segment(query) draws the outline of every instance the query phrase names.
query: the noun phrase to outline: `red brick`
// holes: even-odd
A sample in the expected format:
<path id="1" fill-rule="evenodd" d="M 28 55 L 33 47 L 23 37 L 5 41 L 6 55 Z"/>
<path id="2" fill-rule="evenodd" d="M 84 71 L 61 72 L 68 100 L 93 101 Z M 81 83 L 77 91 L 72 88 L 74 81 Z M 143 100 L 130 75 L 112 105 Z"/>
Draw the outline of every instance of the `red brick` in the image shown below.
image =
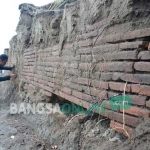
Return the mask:
<path id="1" fill-rule="evenodd" d="M 65 93 L 61 92 L 63 91 L 55 90 L 55 92 L 54 93 L 59 96 L 63 98 L 65 98 Z"/>
<path id="2" fill-rule="evenodd" d="M 80 78 L 76 77 L 72 76 L 74 77 L 71 77 L 69 81 L 75 83 L 79 84 L 78 83 L 78 79 Z"/>
<path id="3" fill-rule="evenodd" d="M 52 67 L 45 67 L 45 71 L 50 72 L 54 72 L 54 68 Z"/>
<path id="4" fill-rule="evenodd" d="M 141 119 L 127 115 L 125 113 L 124 117 L 126 126 L 127 125 L 131 125 L 129 126 L 135 127 L 141 123 L 143 121 Z M 114 112 L 109 112 L 109 118 L 112 120 L 114 120 L 118 122 L 123 123 L 123 114 L 122 113 Z"/>
<path id="5" fill-rule="evenodd" d="M 132 84 L 131 88 L 133 93 L 137 93 L 143 95 L 150 96 L 150 86 L 141 85 L 137 84 Z"/>
<path id="6" fill-rule="evenodd" d="M 117 24 L 115 24 L 109 27 L 108 28 L 106 32 L 106 35 L 108 35 L 118 32 L 116 33 L 124 32 L 124 33 L 130 30 L 126 27 L 132 26 L 131 25 L 131 22 L 127 22 L 123 23 L 119 24 L 121 23 Z"/>
<path id="7" fill-rule="evenodd" d="M 140 45 L 142 45 L 143 41 L 138 41 L 134 42 L 127 42 L 116 44 L 110 44 L 100 45 L 93 47 L 92 51 L 91 48 L 88 48 L 80 50 L 81 52 L 85 54 L 87 53 L 91 53 L 91 50 L 95 56 L 97 54 L 102 54 L 112 52 L 116 52 L 117 49 L 118 53 L 120 51 L 128 49 L 126 50 L 128 50 L 132 49 L 131 50 L 139 48 Z"/>
<path id="8" fill-rule="evenodd" d="M 54 85 L 61 85 L 61 82 L 63 82 L 59 79 L 55 78 L 53 79 Z"/>
<path id="9" fill-rule="evenodd" d="M 55 73 L 49 72 L 47 72 L 46 75 L 48 77 L 54 77 Z"/>
<path id="10" fill-rule="evenodd" d="M 78 39 L 81 40 L 95 37 L 96 35 L 97 37 L 98 31 L 96 29 L 95 31 L 89 32 L 78 36 Z"/>
<path id="11" fill-rule="evenodd" d="M 109 82 L 100 81 L 96 80 L 92 80 L 92 81 L 91 85 L 96 88 L 103 89 L 108 89 L 109 88 L 108 83 Z"/>
<path id="12" fill-rule="evenodd" d="M 125 74 L 123 73 L 118 73 L 116 72 L 112 74 L 112 80 L 116 81 L 121 80 L 121 76 Z"/>
<path id="13" fill-rule="evenodd" d="M 136 95 L 128 95 L 130 96 L 132 100 L 132 104 L 141 106 L 145 106 L 147 97 L 146 96 Z"/>
<path id="14" fill-rule="evenodd" d="M 92 101 L 92 96 L 91 95 L 83 94 L 82 99 L 86 101 L 90 101 L 88 102 Z"/>
<path id="15" fill-rule="evenodd" d="M 83 99 L 83 93 L 82 92 L 78 92 L 74 90 L 72 91 L 72 95 L 78 98 Z"/>
<path id="16" fill-rule="evenodd" d="M 110 52 L 104 54 L 100 54 L 95 56 L 95 59 L 100 61 L 105 60 L 106 61 L 121 60 L 133 60 L 137 59 L 137 56 L 138 52 L 136 51 L 122 51 L 120 52 L 112 52 L 108 53 Z"/>
<path id="17" fill-rule="evenodd" d="M 92 56 L 90 55 L 81 55 L 81 61 L 84 62 L 91 62 L 92 60 Z"/>
<path id="18" fill-rule="evenodd" d="M 146 96 L 139 95 L 135 95 L 127 94 L 126 95 L 131 97 L 132 103 L 133 105 L 144 106 L 145 106 L 147 98 Z M 115 92 L 114 92 L 108 92 L 108 96 L 109 98 L 115 96 L 119 94 Z M 122 94 L 122 93 L 123 92 L 119 93 Z"/>
<path id="19" fill-rule="evenodd" d="M 47 81 L 39 79 L 38 78 L 38 82 L 44 85 L 47 85 Z"/>
<path id="20" fill-rule="evenodd" d="M 90 79 L 86 78 L 78 78 L 78 83 L 84 85 L 90 85 L 91 81 Z"/>
<path id="21" fill-rule="evenodd" d="M 64 93 L 69 94 L 71 95 L 72 91 L 71 89 L 64 87 L 61 89 Z"/>
<path id="22" fill-rule="evenodd" d="M 136 116 L 145 118 L 149 118 L 150 116 L 150 111 L 148 110 L 139 108 L 135 106 L 133 106 L 129 109 L 128 110 L 124 110 L 125 113 L 130 114 Z M 119 111 L 124 112 L 122 110 Z"/>
<path id="23" fill-rule="evenodd" d="M 141 51 L 138 56 L 138 59 L 143 60 L 149 60 L 150 58 L 150 51 Z"/>
<path id="24" fill-rule="evenodd" d="M 25 61 L 24 66 L 32 66 L 36 65 L 35 62 L 26 62 Z"/>
<path id="25" fill-rule="evenodd" d="M 66 81 L 63 81 L 63 85 L 75 90 L 80 91 L 82 91 L 82 87 L 75 83 L 70 82 Z"/>
<path id="26" fill-rule="evenodd" d="M 72 49 L 63 49 L 62 54 L 63 58 L 64 56 L 69 58 L 71 58 L 69 57 L 73 54 Z"/>
<path id="27" fill-rule="evenodd" d="M 41 85 L 40 84 L 40 88 L 41 88 L 47 91 L 52 92 L 53 92 L 52 88 L 47 86 Z"/>
<path id="28" fill-rule="evenodd" d="M 91 70 L 91 68 L 92 64 L 90 63 L 80 63 L 79 65 L 79 69 L 87 71 Z"/>
<path id="29" fill-rule="evenodd" d="M 38 83 L 38 85 L 41 89 L 43 86 L 43 84 Z"/>
<path id="30" fill-rule="evenodd" d="M 101 71 L 108 71 L 112 72 L 112 71 L 127 72 L 133 72 L 133 63 L 131 62 L 107 62 L 105 63 L 101 63 L 97 64 L 96 68 L 94 69 Z"/>
<path id="31" fill-rule="evenodd" d="M 31 55 L 29 56 L 24 56 L 24 62 L 30 60 L 32 60 L 32 58 L 35 58 L 35 55 L 34 57 Z M 27 60 L 26 61 L 26 59 L 27 59 Z"/>
<path id="32" fill-rule="evenodd" d="M 38 83 L 33 81 L 32 84 L 37 87 L 38 87 Z"/>
<path id="33" fill-rule="evenodd" d="M 100 80 L 100 78 L 101 72 L 97 71 L 95 71 L 93 72 L 91 68 L 91 71 L 88 71 L 88 75 L 87 73 L 88 77 L 87 75 L 88 79 L 89 77 L 95 79 Z M 90 73 L 90 76 L 89 74 Z"/>
<path id="34" fill-rule="evenodd" d="M 125 34 L 124 35 L 122 38 L 125 40 L 126 39 L 134 39 L 139 38 L 146 37 L 150 35 L 150 28 L 144 28 L 146 29 L 141 29 L 135 30 L 128 32 Z"/>
<path id="35" fill-rule="evenodd" d="M 139 48 L 142 44 L 143 46 L 143 41 L 137 41 L 133 42 L 129 42 L 119 43 L 119 48 L 122 49 L 135 49 Z"/>
<path id="36" fill-rule="evenodd" d="M 45 69 L 45 67 L 43 65 L 42 67 L 38 67 L 39 72 L 40 71 L 44 71 Z"/>
<path id="37" fill-rule="evenodd" d="M 124 81 L 136 83 L 141 83 L 141 79 L 137 76 L 134 74 L 123 74 L 121 77 L 122 80 Z"/>
<path id="38" fill-rule="evenodd" d="M 92 100 L 92 96 L 90 95 L 84 94 L 86 93 L 78 92 L 73 90 L 72 93 L 72 95 L 83 100 L 87 101 L 91 101 Z"/>
<path id="39" fill-rule="evenodd" d="M 70 56 L 70 60 L 75 61 L 73 62 L 77 61 L 80 61 L 81 59 L 80 58 L 80 54 L 76 54 L 75 56 L 71 55 L 73 56 Z"/>
<path id="40" fill-rule="evenodd" d="M 114 96 L 118 95 L 118 94 L 118 92 L 116 92 L 112 91 L 114 92 L 110 91 L 108 93 L 108 98 L 110 98 Z M 120 94 L 122 94 L 122 92 L 119 93 Z"/>
<path id="41" fill-rule="evenodd" d="M 113 73 L 101 73 L 100 76 L 100 80 L 105 81 L 111 81 L 112 79 L 112 77 Z"/>
<path id="42" fill-rule="evenodd" d="M 65 74 L 70 75 L 77 76 L 81 76 L 81 71 L 77 69 L 72 68 L 68 68 L 67 67 L 66 72 Z"/>
<path id="43" fill-rule="evenodd" d="M 30 49 L 25 49 L 24 51 L 24 55 L 27 54 L 33 54 L 37 51 L 36 50 Z"/>
<path id="44" fill-rule="evenodd" d="M 121 81 L 119 80 L 130 82 L 137 83 L 141 83 L 142 81 L 138 76 L 138 75 L 133 74 L 119 73 L 115 72 L 114 74 L 113 72 L 113 77 L 111 78 L 115 81 Z"/>
<path id="45" fill-rule="evenodd" d="M 26 77 L 29 81 L 34 81 L 34 77 L 28 77 L 30 76 Z"/>
<path id="46" fill-rule="evenodd" d="M 43 78 L 46 82 L 52 82 L 52 84 L 55 80 L 55 78 L 47 77 L 47 76 Z"/>
<path id="47" fill-rule="evenodd" d="M 139 93 L 140 89 L 140 84 L 132 84 L 131 87 L 131 91 L 134 93 Z"/>
<path id="48" fill-rule="evenodd" d="M 33 58 L 29 57 L 31 58 L 27 57 L 29 58 L 24 59 L 24 62 L 35 62 L 36 61 L 35 57 Z"/>
<path id="49" fill-rule="evenodd" d="M 28 76 L 33 77 L 34 77 L 34 74 L 32 73 L 28 73 Z"/>
<path id="50" fill-rule="evenodd" d="M 59 70 L 58 68 L 56 72 L 62 75 L 66 74 L 65 73 L 65 69 L 63 68 L 59 68 Z M 54 74 L 54 73 L 53 72 L 53 74 Z"/>
<path id="51" fill-rule="evenodd" d="M 103 101 L 101 106 L 107 108 L 105 109 L 110 109 L 111 110 L 110 102 L 106 100 Z M 117 112 L 119 110 L 119 106 L 118 108 Z"/>
<path id="52" fill-rule="evenodd" d="M 91 92 L 91 96 L 92 94 L 94 97 L 101 98 L 99 99 L 107 98 L 107 91 L 105 90 L 99 90 L 95 88 L 90 87 L 92 88 L 90 88 Z"/>
<path id="53" fill-rule="evenodd" d="M 97 90 L 97 89 L 85 86 L 82 86 L 82 91 L 87 95 L 83 96 L 86 97 L 82 99 L 87 100 L 91 102 L 95 102 L 100 99 L 103 98 L 107 98 L 107 91 L 103 90 Z"/>
<path id="54" fill-rule="evenodd" d="M 91 48 L 87 47 L 86 48 L 82 48 L 78 49 L 78 53 L 81 54 L 85 54 L 83 55 L 87 54 L 91 54 L 92 50 Z"/>
<path id="55" fill-rule="evenodd" d="M 82 92 L 83 92 L 90 95 L 91 93 L 91 91 L 90 86 L 82 86 Z"/>
<path id="56" fill-rule="evenodd" d="M 48 84 L 47 85 L 51 87 L 54 87 L 54 83 L 48 82 Z"/>
<path id="57" fill-rule="evenodd" d="M 88 71 L 83 71 L 82 73 L 82 77 L 87 78 L 93 78 L 99 80 L 100 78 L 100 74 L 102 73 L 98 72 L 94 72 Z"/>
<path id="58" fill-rule="evenodd" d="M 149 107 L 150 109 L 150 100 L 148 101 L 146 101 L 146 107 Z"/>
<path id="59" fill-rule="evenodd" d="M 130 137 L 133 131 L 133 129 L 132 128 L 125 125 L 123 128 L 123 124 L 117 123 L 119 122 L 111 121 L 110 126 L 112 128 L 116 131 L 123 134 L 128 137 L 129 135 Z M 126 134 L 126 132 L 127 132 L 127 133 Z"/>
<path id="60" fill-rule="evenodd" d="M 130 31 L 125 33 L 125 35 L 123 32 L 119 33 L 115 33 L 115 34 L 108 35 L 104 37 L 103 38 L 99 37 L 96 43 L 97 44 L 111 43 L 122 42 L 128 40 L 140 38 L 149 36 L 150 34 L 150 28 L 145 28 L 147 29 L 142 29 Z"/>
<path id="61" fill-rule="evenodd" d="M 82 101 L 82 100 L 70 95 L 65 94 L 65 99 L 66 99 L 76 104 L 80 104 Z"/>
<path id="62" fill-rule="evenodd" d="M 48 58 L 48 55 L 45 59 L 45 61 L 50 61 L 55 62 L 53 61 L 58 62 L 62 61 L 61 60 L 61 59 L 57 54 L 57 57 L 55 52 L 55 56 L 51 56 L 53 57 L 49 56 Z"/>
<path id="63" fill-rule="evenodd" d="M 121 36 L 122 36 L 121 33 L 118 33 L 114 34 L 108 35 L 104 37 L 99 37 L 98 40 L 96 37 L 93 41 L 93 46 L 95 44 L 96 45 L 105 44 L 106 43 L 110 43 L 121 42 L 122 41 Z M 97 39 L 97 41 L 95 40 Z"/>
<path id="64" fill-rule="evenodd" d="M 150 74 L 134 74 L 134 78 L 135 77 L 140 80 L 141 80 L 141 83 L 148 84 L 150 84 Z"/>
<path id="65" fill-rule="evenodd" d="M 150 84 L 150 75 L 148 74 L 132 74 L 118 73 L 113 73 L 113 80 L 118 81 L 119 80 L 135 83 L 139 83 Z"/>
<path id="66" fill-rule="evenodd" d="M 125 86 L 125 82 L 124 84 L 122 83 L 113 82 L 109 82 L 109 88 L 112 90 L 120 91 L 124 91 Z M 131 90 L 131 85 L 127 84 L 126 89 L 125 91 L 128 92 L 132 91 Z"/>
<path id="67" fill-rule="evenodd" d="M 80 41 L 79 43 L 79 47 L 85 47 L 93 45 L 92 44 L 92 39 L 86 39 L 88 40 Z"/>
<path id="68" fill-rule="evenodd" d="M 64 96 L 66 100 L 68 100 L 78 105 L 80 105 L 84 107 L 84 108 L 88 108 L 89 105 L 88 102 L 82 101 L 84 100 L 79 99 L 76 97 L 66 94 Z"/>
<path id="69" fill-rule="evenodd" d="M 84 78 L 90 78 L 91 77 L 91 73 L 87 71 L 82 71 L 81 77 L 82 76 Z"/>
<path id="70" fill-rule="evenodd" d="M 65 99 L 74 103 L 78 105 L 81 105 L 85 107 L 86 108 L 88 108 L 88 102 L 86 102 L 78 98 L 71 95 L 66 94 L 60 91 L 55 91 L 55 94 L 60 96 L 61 97 L 65 98 Z"/>
<path id="71" fill-rule="evenodd" d="M 117 50 L 118 50 L 119 46 L 118 44 L 108 44 L 104 45 L 100 45 L 93 47 L 92 51 L 93 53 L 93 55 L 100 54 L 108 53 L 109 52 L 113 52 Z"/>
<path id="72" fill-rule="evenodd" d="M 73 47 L 73 44 L 72 44 L 66 43 L 68 44 L 65 44 L 63 48 L 65 49 L 69 49 Z"/>
<path id="73" fill-rule="evenodd" d="M 143 71 L 150 72 L 150 63 L 148 62 L 135 62 L 134 66 L 135 70 L 139 71 Z"/>

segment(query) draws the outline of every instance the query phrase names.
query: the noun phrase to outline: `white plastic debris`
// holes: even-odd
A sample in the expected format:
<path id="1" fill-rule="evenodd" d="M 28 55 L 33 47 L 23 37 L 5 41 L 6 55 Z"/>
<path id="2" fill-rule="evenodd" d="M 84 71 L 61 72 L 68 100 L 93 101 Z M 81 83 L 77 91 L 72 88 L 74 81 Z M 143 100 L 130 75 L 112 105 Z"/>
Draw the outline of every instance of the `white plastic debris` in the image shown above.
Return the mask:
<path id="1" fill-rule="evenodd" d="M 51 149 L 57 149 L 59 147 L 56 145 L 51 147 L 53 148 Z"/>
<path id="2" fill-rule="evenodd" d="M 109 139 L 109 141 L 113 142 L 120 141 L 119 137 L 115 136 L 115 137 Z"/>
<path id="3" fill-rule="evenodd" d="M 12 135 L 10 138 L 13 139 L 16 137 Z"/>

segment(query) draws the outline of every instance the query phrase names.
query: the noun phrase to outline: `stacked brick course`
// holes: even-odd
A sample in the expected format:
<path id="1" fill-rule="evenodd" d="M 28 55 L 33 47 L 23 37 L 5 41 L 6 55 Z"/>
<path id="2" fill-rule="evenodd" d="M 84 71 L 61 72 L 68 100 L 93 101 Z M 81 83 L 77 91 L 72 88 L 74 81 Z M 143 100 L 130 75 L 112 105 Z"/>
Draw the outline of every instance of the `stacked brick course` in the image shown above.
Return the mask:
<path id="1" fill-rule="evenodd" d="M 110 19 L 109 17 L 92 24 L 86 24 L 84 29 L 83 27 L 79 33 L 79 28 L 74 36 L 74 40 L 70 41 L 65 39 L 62 46 L 61 38 L 56 40 L 51 46 L 41 46 L 35 46 L 35 42 L 27 48 L 23 48 L 21 61 L 22 63 L 22 69 L 19 76 L 20 80 L 23 80 L 30 91 L 38 87 L 42 90 L 44 95 L 51 96 L 55 94 L 71 102 L 78 104 L 83 104 L 84 108 L 88 108 L 88 103 L 92 103 L 101 99 L 105 99 L 118 94 L 123 93 L 126 82 L 127 84 L 125 91 L 128 96 L 130 96 L 132 100 L 132 106 L 129 110 L 125 110 L 124 120 L 125 118 L 125 127 L 129 134 L 131 134 L 133 128 L 142 122 L 143 118 L 149 118 L 150 116 L 150 52 L 148 48 L 150 40 L 150 28 L 146 27 L 140 28 L 142 27 L 133 28 L 126 32 L 125 27 L 130 22 L 126 21 L 125 23 L 115 24 L 110 24 Z M 110 126 L 111 127 L 116 127 L 114 126 L 122 127 L 123 123 L 123 114 L 121 110 L 119 110 L 112 112 L 108 101 L 105 100 L 106 108 L 106 114 L 101 114 L 112 120 Z M 67 6 L 65 10 L 67 14 L 72 7 L 76 8 L 76 6 L 80 4 L 77 3 Z M 16 58 L 17 52 L 13 55 L 10 47 L 11 62 Z M 126 134 L 122 129 L 115 129 L 119 132 Z M 63 29 L 61 29 L 58 37 L 61 36 Z M 41 22 L 40 25 L 44 28 L 45 24 Z M 64 15 L 67 19 L 61 21 L 65 22 L 69 17 Z M 48 36 L 47 34 L 42 36 L 44 37 Z M 36 19 L 40 21 L 38 17 Z M 64 26 L 60 27 L 64 29 Z M 52 28 L 48 29 L 52 31 Z"/>

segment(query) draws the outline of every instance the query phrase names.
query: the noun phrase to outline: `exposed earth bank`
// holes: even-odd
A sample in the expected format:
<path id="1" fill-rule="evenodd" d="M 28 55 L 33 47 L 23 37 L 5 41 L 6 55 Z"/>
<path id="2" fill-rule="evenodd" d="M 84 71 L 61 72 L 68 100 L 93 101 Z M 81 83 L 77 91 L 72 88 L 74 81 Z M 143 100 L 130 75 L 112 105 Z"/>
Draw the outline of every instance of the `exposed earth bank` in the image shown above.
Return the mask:
<path id="1" fill-rule="evenodd" d="M 0 107 L 0 150 L 8 150 L 6 149 L 15 150 L 49 150 L 53 149 L 66 150 L 116 150 L 149 150 L 150 144 L 150 120 L 146 120 L 135 129 L 133 135 L 132 133 L 131 139 L 128 139 L 119 134 L 114 132 L 114 131 L 109 129 L 109 120 L 101 117 L 97 115 L 87 116 L 78 116 L 74 117 L 73 115 L 67 116 L 62 114 L 61 111 L 59 114 L 59 108 L 56 107 L 55 114 L 45 115 L 32 114 L 28 115 L 20 114 L 13 115 L 9 113 L 10 111 L 10 104 L 1 104 Z"/>

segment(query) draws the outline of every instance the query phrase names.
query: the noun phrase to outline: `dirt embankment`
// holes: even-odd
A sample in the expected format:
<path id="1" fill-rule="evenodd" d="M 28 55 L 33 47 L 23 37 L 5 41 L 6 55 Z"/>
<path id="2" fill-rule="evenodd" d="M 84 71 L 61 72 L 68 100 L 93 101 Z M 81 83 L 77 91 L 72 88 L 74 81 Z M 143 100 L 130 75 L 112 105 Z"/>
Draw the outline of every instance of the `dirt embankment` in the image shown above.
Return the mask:
<path id="1" fill-rule="evenodd" d="M 22 114 L 15 114 L 13 115 L 9 113 L 10 108 L 10 104 L 6 104 L 1 104 L 0 108 L 0 148 L 3 150 L 11 149 L 9 150 L 35 150 L 33 149 L 42 150 L 48 150 L 55 149 L 56 146 L 60 150 L 111 150 L 141 150 L 141 149 L 145 150 L 149 150 L 150 138 L 150 119 L 146 120 L 136 128 L 131 136 L 131 139 L 128 139 L 120 134 L 115 132 L 109 128 L 109 122 L 111 121 L 98 115 L 91 115 L 89 116 L 85 115 L 81 116 L 77 115 L 65 115 L 61 113 L 57 105 L 53 105 L 53 109 L 54 107 L 56 112 L 48 115 L 31 114 L 29 115 L 21 113 Z"/>

